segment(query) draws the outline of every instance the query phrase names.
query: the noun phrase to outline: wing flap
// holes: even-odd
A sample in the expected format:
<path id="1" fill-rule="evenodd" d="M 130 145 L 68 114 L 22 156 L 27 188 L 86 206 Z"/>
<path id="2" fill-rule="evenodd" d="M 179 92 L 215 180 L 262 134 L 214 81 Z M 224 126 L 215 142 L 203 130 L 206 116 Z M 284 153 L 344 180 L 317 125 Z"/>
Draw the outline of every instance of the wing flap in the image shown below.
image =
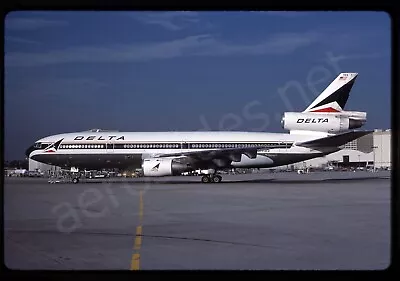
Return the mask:
<path id="1" fill-rule="evenodd" d="M 336 135 L 326 137 L 313 140 L 299 143 L 296 143 L 297 146 L 300 146 L 309 148 L 330 147 L 338 147 L 361 137 L 369 134 L 373 132 L 374 131 L 350 131 L 352 132 L 348 132 Z"/>

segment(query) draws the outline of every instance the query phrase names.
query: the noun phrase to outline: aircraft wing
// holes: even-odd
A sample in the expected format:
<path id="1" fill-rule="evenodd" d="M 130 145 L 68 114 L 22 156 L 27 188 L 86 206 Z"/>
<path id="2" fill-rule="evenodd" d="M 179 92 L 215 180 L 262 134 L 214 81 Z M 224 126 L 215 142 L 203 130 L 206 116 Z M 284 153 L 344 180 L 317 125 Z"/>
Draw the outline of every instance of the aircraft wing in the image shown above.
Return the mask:
<path id="1" fill-rule="evenodd" d="M 340 134 L 335 135 L 304 142 L 296 143 L 297 146 L 301 146 L 309 148 L 331 147 L 338 147 L 347 143 L 353 140 L 357 139 L 361 137 L 369 134 L 373 132 L 374 131 L 350 131 L 352 132 L 347 132 Z"/>
<path id="2" fill-rule="evenodd" d="M 194 151 L 175 153 L 164 154 L 154 155 L 153 158 L 174 157 L 189 157 L 198 160 L 210 160 L 218 158 L 230 158 L 231 160 L 240 159 L 242 153 L 250 158 L 256 158 L 258 149 L 259 150 L 271 149 L 271 146 L 256 146 L 258 147 L 236 148 L 231 148 L 211 149 L 198 151 Z"/>

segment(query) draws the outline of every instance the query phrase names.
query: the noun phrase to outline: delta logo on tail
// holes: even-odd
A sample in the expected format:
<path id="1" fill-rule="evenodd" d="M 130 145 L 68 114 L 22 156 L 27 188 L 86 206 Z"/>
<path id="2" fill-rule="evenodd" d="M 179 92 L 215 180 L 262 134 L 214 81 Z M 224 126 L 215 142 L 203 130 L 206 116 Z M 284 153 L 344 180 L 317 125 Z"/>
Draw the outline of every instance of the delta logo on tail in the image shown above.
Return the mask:
<path id="1" fill-rule="evenodd" d="M 51 144 L 44 149 L 44 152 L 56 152 L 58 149 L 63 139 L 60 140 L 56 142 Z"/>
<path id="2" fill-rule="evenodd" d="M 327 108 L 323 108 L 315 110 L 311 110 L 310 112 L 325 112 L 323 113 L 329 112 L 327 113 L 336 112 L 340 112 L 340 110 L 338 110 L 332 107 L 325 107 Z"/>
<path id="3" fill-rule="evenodd" d="M 351 90 L 356 80 L 358 73 L 340 73 L 337 77 L 320 95 L 316 98 L 304 112 L 327 113 L 338 113 L 343 111 L 347 102 Z"/>

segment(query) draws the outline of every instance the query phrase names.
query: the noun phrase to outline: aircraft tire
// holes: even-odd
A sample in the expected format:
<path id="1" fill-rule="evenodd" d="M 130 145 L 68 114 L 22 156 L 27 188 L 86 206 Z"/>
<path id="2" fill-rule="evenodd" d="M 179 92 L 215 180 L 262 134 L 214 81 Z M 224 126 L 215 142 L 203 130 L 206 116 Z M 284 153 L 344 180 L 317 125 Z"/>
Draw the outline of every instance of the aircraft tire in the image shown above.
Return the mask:
<path id="1" fill-rule="evenodd" d="M 202 183 L 210 183 L 211 182 L 211 178 L 207 175 L 203 175 L 201 179 Z"/>
<path id="2" fill-rule="evenodd" d="M 72 181 L 72 183 L 77 184 L 79 181 L 79 179 L 77 178 L 73 178 Z"/>
<path id="3" fill-rule="evenodd" d="M 212 178 L 212 182 L 215 183 L 220 183 L 222 181 L 222 177 L 219 175 L 214 175 Z"/>

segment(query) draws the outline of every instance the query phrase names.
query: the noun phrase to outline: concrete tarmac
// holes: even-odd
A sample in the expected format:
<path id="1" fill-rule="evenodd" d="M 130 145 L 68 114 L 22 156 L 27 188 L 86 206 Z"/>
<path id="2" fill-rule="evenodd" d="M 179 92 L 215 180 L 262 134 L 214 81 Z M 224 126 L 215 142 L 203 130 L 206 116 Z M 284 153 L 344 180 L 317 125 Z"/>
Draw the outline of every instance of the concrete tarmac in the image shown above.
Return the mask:
<path id="1" fill-rule="evenodd" d="M 49 184 L 46 179 L 5 178 L 4 192 L 5 262 L 6 266 L 13 269 L 120 269 L 125 270 L 180 269 L 273 269 L 383 269 L 390 266 L 390 172 L 368 173 L 317 172 L 308 174 L 283 173 L 238 175 L 224 175 L 222 184 L 202 184 L 199 177 L 180 177 L 94 180 L 74 184 L 66 183 Z"/>

